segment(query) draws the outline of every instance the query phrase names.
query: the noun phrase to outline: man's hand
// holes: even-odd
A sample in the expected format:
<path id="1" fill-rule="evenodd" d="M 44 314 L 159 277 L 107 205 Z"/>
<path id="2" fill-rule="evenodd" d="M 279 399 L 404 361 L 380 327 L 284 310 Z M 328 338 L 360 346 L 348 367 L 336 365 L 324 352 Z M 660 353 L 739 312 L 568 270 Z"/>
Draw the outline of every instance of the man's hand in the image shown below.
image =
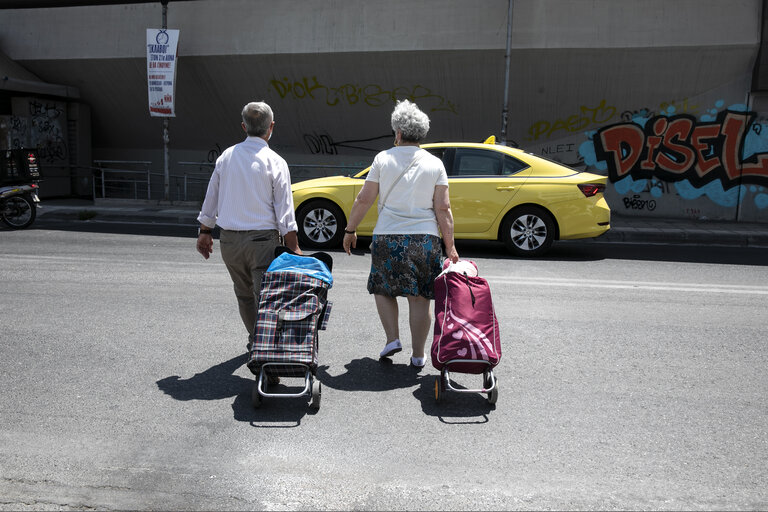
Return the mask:
<path id="1" fill-rule="evenodd" d="M 303 254 L 299 246 L 297 231 L 292 231 L 287 233 L 283 237 L 285 246 L 298 255 L 303 255 Z"/>
<path id="2" fill-rule="evenodd" d="M 197 243 L 197 251 L 207 260 L 213 251 L 213 238 L 211 234 L 202 233 L 198 236 Z"/>

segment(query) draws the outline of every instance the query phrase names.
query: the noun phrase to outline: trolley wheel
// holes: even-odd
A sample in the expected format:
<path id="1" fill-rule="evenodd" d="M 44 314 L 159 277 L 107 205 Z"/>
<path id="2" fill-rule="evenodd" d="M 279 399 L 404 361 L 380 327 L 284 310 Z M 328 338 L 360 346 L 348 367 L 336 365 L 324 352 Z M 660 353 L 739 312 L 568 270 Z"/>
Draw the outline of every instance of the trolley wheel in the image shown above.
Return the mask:
<path id="1" fill-rule="evenodd" d="M 321 397 L 322 393 L 322 384 L 318 381 L 314 381 L 312 384 L 312 399 L 310 407 L 316 410 L 320 408 Z"/>
<path id="2" fill-rule="evenodd" d="M 498 385 L 499 387 L 498 379 L 496 379 L 496 384 L 492 390 L 488 393 L 488 402 L 493 405 L 496 404 L 498 397 Z"/>
<path id="3" fill-rule="evenodd" d="M 435 399 L 438 404 L 442 400 L 444 392 L 442 384 L 442 372 L 441 375 L 435 378 L 434 389 Z"/>
<path id="4" fill-rule="evenodd" d="M 253 387 L 252 392 L 252 404 L 254 408 L 258 408 L 261 406 L 262 402 L 262 397 L 258 390 L 258 380 L 257 380 Z"/>

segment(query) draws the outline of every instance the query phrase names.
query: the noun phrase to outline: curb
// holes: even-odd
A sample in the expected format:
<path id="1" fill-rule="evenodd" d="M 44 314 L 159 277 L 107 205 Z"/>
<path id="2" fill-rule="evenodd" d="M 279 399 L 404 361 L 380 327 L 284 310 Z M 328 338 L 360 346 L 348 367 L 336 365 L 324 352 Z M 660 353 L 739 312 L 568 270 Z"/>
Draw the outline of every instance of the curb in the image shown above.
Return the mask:
<path id="1" fill-rule="evenodd" d="M 714 230 L 700 229 L 645 228 L 631 227 L 615 227 L 594 240 L 598 242 L 615 243 L 645 243 L 668 244 L 709 245 L 722 246 L 755 247 L 768 247 L 768 232 Z"/>
<path id="2" fill-rule="evenodd" d="M 595 243 L 680 244 L 768 248 L 768 224 L 711 223 L 650 219 L 613 218 L 614 226 L 606 233 L 596 238 L 579 240 Z M 80 205 L 43 205 L 38 211 L 38 217 L 55 222 L 137 222 L 157 224 L 172 224 L 197 227 L 198 209 L 179 207 L 158 208 L 139 205 L 109 206 L 88 204 Z"/>

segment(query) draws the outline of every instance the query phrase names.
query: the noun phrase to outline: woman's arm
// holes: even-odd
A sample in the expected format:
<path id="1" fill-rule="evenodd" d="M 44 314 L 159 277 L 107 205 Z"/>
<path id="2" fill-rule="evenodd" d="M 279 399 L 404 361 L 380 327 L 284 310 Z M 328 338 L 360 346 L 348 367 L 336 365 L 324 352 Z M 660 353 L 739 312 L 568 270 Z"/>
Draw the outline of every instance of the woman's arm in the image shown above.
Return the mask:
<path id="1" fill-rule="evenodd" d="M 347 224 L 346 231 L 356 231 L 357 227 L 373 204 L 378 195 L 379 189 L 379 183 L 371 181 L 366 181 L 363 186 L 353 204 Z M 346 232 L 343 241 L 343 247 L 346 253 L 350 254 L 351 248 L 355 248 L 357 238 L 356 233 L 350 233 Z"/>
<path id="2" fill-rule="evenodd" d="M 444 242 L 447 257 L 454 263 L 458 261 L 459 256 L 454 243 L 454 223 L 451 209 L 448 189 L 448 185 L 436 185 L 433 197 L 433 206 L 438 224 Z"/>

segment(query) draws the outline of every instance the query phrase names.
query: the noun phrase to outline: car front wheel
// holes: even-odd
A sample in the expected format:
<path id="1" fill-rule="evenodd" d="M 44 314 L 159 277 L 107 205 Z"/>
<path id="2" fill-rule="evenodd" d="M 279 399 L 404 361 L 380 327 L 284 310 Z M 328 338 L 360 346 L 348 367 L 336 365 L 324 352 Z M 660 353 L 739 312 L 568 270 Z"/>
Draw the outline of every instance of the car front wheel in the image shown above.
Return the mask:
<path id="1" fill-rule="evenodd" d="M 309 202 L 301 207 L 297 213 L 298 235 L 300 244 L 321 249 L 328 249 L 337 247 L 341 244 L 346 223 L 344 216 L 340 208 L 332 202 L 323 200 L 317 200 Z"/>
<path id="2" fill-rule="evenodd" d="M 550 214 L 541 208 L 533 206 L 524 206 L 509 213 L 502 224 L 501 238 L 509 251 L 516 255 L 526 257 L 535 257 L 544 254 L 551 246 L 554 240 L 555 234 L 554 222 Z"/>

